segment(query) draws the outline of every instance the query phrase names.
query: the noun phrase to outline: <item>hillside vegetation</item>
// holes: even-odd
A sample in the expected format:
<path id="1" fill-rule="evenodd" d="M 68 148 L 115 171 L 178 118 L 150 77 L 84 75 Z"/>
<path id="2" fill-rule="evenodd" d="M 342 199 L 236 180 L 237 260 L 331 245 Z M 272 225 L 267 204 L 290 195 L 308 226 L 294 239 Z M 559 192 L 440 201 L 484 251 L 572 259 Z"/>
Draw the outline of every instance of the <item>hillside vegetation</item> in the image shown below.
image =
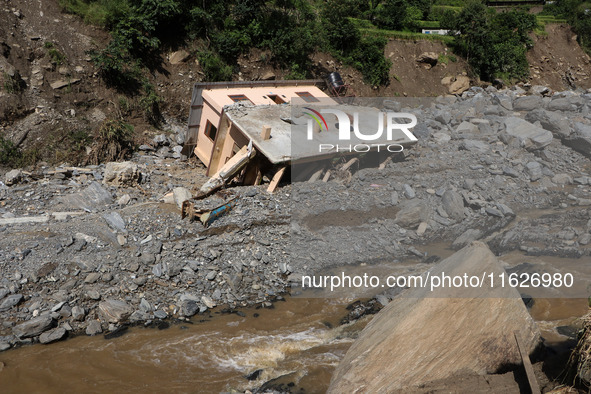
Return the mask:
<path id="1" fill-rule="evenodd" d="M 154 107 L 154 121 L 157 121 L 157 98 L 146 76 L 147 72 L 161 69 L 160 51 L 191 42 L 197 44 L 197 56 L 208 81 L 229 80 L 236 71 L 237 57 L 251 48 L 269 50 L 274 65 L 289 70 L 289 78 L 302 79 L 310 76 L 310 55 L 317 50 L 327 52 L 362 72 L 366 83 L 376 86 L 388 84 L 390 63 L 383 52 L 387 37 L 410 38 L 435 37 L 418 33 L 422 27 L 451 29 L 450 36 L 437 37 L 451 44 L 457 53 L 466 57 L 477 75 L 486 81 L 497 77 L 521 79 L 527 76 L 528 69 L 525 54 L 531 43 L 527 35 L 539 25 L 536 17 L 521 9 L 498 13 L 480 1 L 444 0 L 385 0 L 381 1 L 341 0 L 314 1 L 298 0 L 207 0 L 197 3 L 185 0 L 60 0 L 63 9 L 81 16 L 89 23 L 103 26 L 111 32 L 113 38 L 107 46 L 91 55 L 104 80 L 121 90 L 144 93 L 146 108 Z M 580 31 L 582 44 L 587 45 L 589 20 L 569 11 L 585 6 L 578 0 L 557 1 L 548 12 L 549 17 L 566 17 Z"/>

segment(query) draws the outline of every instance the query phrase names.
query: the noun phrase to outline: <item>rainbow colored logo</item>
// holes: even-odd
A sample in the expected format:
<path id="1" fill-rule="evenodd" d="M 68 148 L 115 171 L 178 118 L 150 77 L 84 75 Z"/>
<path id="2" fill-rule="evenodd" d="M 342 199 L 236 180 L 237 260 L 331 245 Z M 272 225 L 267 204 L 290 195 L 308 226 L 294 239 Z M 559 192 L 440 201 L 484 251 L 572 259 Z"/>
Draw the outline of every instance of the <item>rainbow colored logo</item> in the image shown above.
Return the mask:
<path id="1" fill-rule="evenodd" d="M 326 121 L 322 115 L 317 111 L 308 107 L 304 107 L 304 109 L 306 109 L 312 112 L 313 113 L 310 113 L 304 112 L 304 114 L 311 116 L 316 122 L 319 126 L 320 127 L 320 131 L 322 131 L 322 125 L 324 125 L 324 129 L 327 131 L 328 130 L 328 126 Z"/>

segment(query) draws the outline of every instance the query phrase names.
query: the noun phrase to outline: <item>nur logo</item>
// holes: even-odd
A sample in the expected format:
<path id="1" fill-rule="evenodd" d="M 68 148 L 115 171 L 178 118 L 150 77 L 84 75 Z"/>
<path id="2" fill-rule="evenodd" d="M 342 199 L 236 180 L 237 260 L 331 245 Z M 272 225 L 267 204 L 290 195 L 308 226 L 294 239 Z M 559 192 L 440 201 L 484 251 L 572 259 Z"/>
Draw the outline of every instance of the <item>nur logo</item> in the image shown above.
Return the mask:
<path id="1" fill-rule="evenodd" d="M 338 141 L 348 141 L 355 140 L 361 142 L 361 144 L 345 146 L 341 146 L 333 144 L 320 144 L 319 152 L 329 151 L 367 152 L 373 148 L 388 147 L 389 152 L 399 152 L 403 150 L 402 146 L 398 144 L 387 145 L 393 142 L 395 138 L 399 141 L 406 140 L 410 143 L 416 142 L 417 138 L 411 133 L 410 129 L 417 125 L 417 119 L 415 115 L 410 113 L 383 112 L 374 110 L 363 113 L 362 125 L 364 130 L 360 131 L 360 112 L 355 112 L 348 114 L 344 111 L 332 108 L 324 108 L 317 110 L 307 107 L 303 108 L 310 112 L 302 112 L 310 117 L 307 123 L 307 141 L 314 141 L 314 123 L 318 124 L 318 132 L 329 131 L 328 123 L 324 115 L 333 115 L 336 119 L 336 125 L 339 133 L 333 136 L 338 137 Z M 373 125 L 373 130 L 368 130 L 368 123 Z M 397 123 L 402 120 L 409 120 L 411 122 Z M 396 146 L 396 150 L 392 150 L 391 146 Z M 398 135 L 394 135 L 395 130 Z M 327 139 L 323 137 L 323 142 Z"/>

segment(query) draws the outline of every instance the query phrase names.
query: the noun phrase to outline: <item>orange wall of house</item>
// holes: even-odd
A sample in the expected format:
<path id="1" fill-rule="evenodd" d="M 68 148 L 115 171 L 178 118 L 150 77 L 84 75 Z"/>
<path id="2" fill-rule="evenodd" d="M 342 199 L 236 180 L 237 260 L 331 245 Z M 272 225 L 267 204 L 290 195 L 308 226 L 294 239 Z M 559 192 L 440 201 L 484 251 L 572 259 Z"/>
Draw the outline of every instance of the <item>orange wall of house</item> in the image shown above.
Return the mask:
<path id="1" fill-rule="evenodd" d="M 221 113 L 217 111 L 211 106 L 209 102 L 204 101 L 196 146 L 194 151 L 198 158 L 207 166 L 209 166 L 214 142 L 205 134 L 207 122 L 208 120 L 214 126 L 219 128 L 219 124 Z"/>

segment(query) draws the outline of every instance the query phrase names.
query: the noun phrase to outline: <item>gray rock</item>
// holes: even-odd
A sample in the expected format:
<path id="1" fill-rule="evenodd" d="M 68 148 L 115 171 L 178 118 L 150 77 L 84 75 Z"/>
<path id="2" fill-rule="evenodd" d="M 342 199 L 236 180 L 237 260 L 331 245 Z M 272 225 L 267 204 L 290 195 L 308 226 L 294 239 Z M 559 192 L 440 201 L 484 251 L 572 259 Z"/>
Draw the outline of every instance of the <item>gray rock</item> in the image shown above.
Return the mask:
<path id="1" fill-rule="evenodd" d="M 437 132 L 432 135 L 432 137 L 436 143 L 441 144 L 449 142 L 451 139 L 450 135 L 442 132 Z"/>
<path id="2" fill-rule="evenodd" d="M 92 284 L 99 280 L 101 276 L 101 274 L 97 272 L 93 272 L 93 273 L 88 274 L 85 279 L 84 282 L 88 284 Z"/>
<path id="3" fill-rule="evenodd" d="M 451 119 L 451 115 L 449 111 L 437 111 L 435 114 L 434 119 L 442 124 L 446 125 L 450 123 Z"/>
<path id="4" fill-rule="evenodd" d="M 503 216 L 515 216 L 515 214 L 512 209 L 508 206 L 502 203 L 496 203 L 497 207 Z"/>
<path id="5" fill-rule="evenodd" d="M 156 310 L 154 313 L 154 317 L 160 319 L 164 319 L 168 317 L 168 315 L 165 311 L 161 310 Z"/>
<path id="6" fill-rule="evenodd" d="M 567 137 L 562 139 L 562 143 L 565 145 L 591 159 L 591 126 L 577 122 L 574 122 L 574 129 L 576 131 Z"/>
<path id="7" fill-rule="evenodd" d="M 409 185 L 408 184 L 404 184 L 403 186 L 403 190 L 406 198 L 411 199 L 415 198 L 416 194 L 413 188 Z"/>
<path id="8" fill-rule="evenodd" d="M 553 137 L 551 132 L 536 126 L 522 119 L 515 117 L 510 117 L 505 120 L 506 133 L 510 136 L 517 138 L 522 146 L 528 150 L 534 150 L 543 148 L 551 143 Z"/>
<path id="9" fill-rule="evenodd" d="M 500 105 L 502 107 L 507 110 L 513 110 L 513 103 L 512 99 L 508 96 L 503 94 L 495 94 L 497 95 L 493 95 L 493 103 Z"/>
<path id="10" fill-rule="evenodd" d="M 8 343 L 4 342 L 0 342 L 0 352 L 5 351 L 11 348 L 11 345 Z"/>
<path id="11" fill-rule="evenodd" d="M 161 146 L 169 145 L 169 141 L 165 134 L 159 134 L 154 137 L 153 142 L 156 147 Z"/>
<path id="12" fill-rule="evenodd" d="M 591 234 L 587 233 L 586 233 L 582 235 L 581 235 L 578 240 L 579 244 L 584 246 L 589 244 L 591 241 Z"/>
<path id="13" fill-rule="evenodd" d="M 210 309 L 215 307 L 216 305 L 216 304 L 209 296 L 203 295 L 201 298 L 202 303 Z"/>
<path id="14" fill-rule="evenodd" d="M 489 215 L 498 217 L 502 217 L 504 216 L 501 211 L 495 208 L 489 207 L 488 206 L 485 210 L 485 212 Z"/>
<path id="15" fill-rule="evenodd" d="M 479 131 L 478 126 L 472 123 L 464 121 L 456 128 L 456 133 L 461 134 L 477 134 Z"/>
<path id="16" fill-rule="evenodd" d="M 489 144 L 483 141 L 477 140 L 468 140 L 470 139 L 462 141 L 461 146 L 462 149 L 478 153 L 487 153 L 490 149 L 490 148 Z"/>
<path id="17" fill-rule="evenodd" d="M 105 169 L 103 183 L 106 184 L 111 184 L 117 186 L 132 186 L 136 184 L 140 177 L 140 173 L 137 164 L 127 161 L 125 162 L 110 162 L 106 164 Z"/>
<path id="18" fill-rule="evenodd" d="M 513 102 L 513 110 L 518 111 L 531 111 L 538 108 L 541 108 L 543 104 L 542 98 L 538 96 L 525 96 L 516 98 Z"/>
<path id="19" fill-rule="evenodd" d="M 163 273 L 162 266 L 159 262 L 158 264 L 154 265 L 152 269 L 152 272 L 155 277 L 161 277 Z"/>
<path id="20" fill-rule="evenodd" d="M 126 319 L 133 313 L 133 309 L 130 305 L 123 301 L 119 300 L 112 299 L 108 299 L 99 303 L 99 315 L 105 320 L 110 323 L 118 323 Z"/>
<path id="21" fill-rule="evenodd" d="M 519 173 L 513 168 L 508 166 L 504 166 L 502 169 L 504 174 L 511 177 L 516 178 L 520 177 L 519 176 Z"/>
<path id="22" fill-rule="evenodd" d="M 396 215 L 395 220 L 398 225 L 405 228 L 411 229 L 415 229 L 422 222 L 428 222 L 430 211 L 428 205 L 420 200 L 416 199 L 402 203 L 400 211 Z"/>
<path id="23" fill-rule="evenodd" d="M 560 173 L 561 174 L 557 174 L 552 177 L 552 182 L 558 185 L 569 185 L 573 183 L 572 179 L 568 174 Z"/>
<path id="24" fill-rule="evenodd" d="M 571 129 L 567 118 L 557 113 L 552 112 L 539 108 L 525 114 L 525 119 L 531 123 L 539 122 L 543 128 L 551 132 L 558 138 L 568 137 L 571 133 Z"/>
<path id="25" fill-rule="evenodd" d="M 7 296 L 9 297 L 4 298 L 0 304 L 0 312 L 2 312 L 10 309 L 15 306 L 23 299 L 23 295 L 21 294 L 16 294 L 12 295 Z"/>
<path id="26" fill-rule="evenodd" d="M 107 213 L 103 214 L 103 218 L 112 229 L 117 231 L 124 232 L 125 232 L 126 225 L 125 222 L 118 212 L 109 212 L 111 213 Z"/>
<path id="27" fill-rule="evenodd" d="M 102 330 L 101 323 L 97 320 L 92 319 L 89 323 L 85 331 L 87 335 L 92 336 L 102 333 Z"/>
<path id="28" fill-rule="evenodd" d="M 541 164 L 535 161 L 531 161 L 533 162 L 528 162 L 525 167 L 527 173 L 529 177 L 532 182 L 536 181 L 542 178 L 543 174 L 542 168 Z"/>
<path id="29" fill-rule="evenodd" d="M 464 203 L 463 199 L 460 194 L 452 190 L 447 190 L 442 196 L 442 205 L 444 209 L 448 216 L 455 220 L 459 221 L 463 220 L 464 216 Z"/>
<path id="30" fill-rule="evenodd" d="M 27 338 L 34 337 L 39 335 L 45 331 L 51 328 L 53 324 L 53 318 L 49 315 L 43 315 L 19 324 L 13 327 L 12 331 L 15 336 L 19 338 Z"/>
<path id="31" fill-rule="evenodd" d="M 8 187 L 9 186 L 16 184 L 21 180 L 22 176 L 22 171 L 18 169 L 14 169 L 5 174 L 5 183 Z"/>
<path id="32" fill-rule="evenodd" d="M 98 291 L 94 289 L 91 289 L 87 291 L 86 294 L 88 297 L 89 298 L 93 300 L 99 300 L 101 299 L 101 295 Z"/>
<path id="33" fill-rule="evenodd" d="M 482 231 L 475 229 L 468 229 L 453 241 L 452 246 L 453 249 L 460 249 L 467 245 L 473 241 L 478 240 L 482 235 Z"/>
<path id="34" fill-rule="evenodd" d="M 148 301 L 144 298 L 142 298 L 140 302 L 139 310 L 142 312 L 147 313 L 152 312 L 152 307 Z"/>
<path id="35" fill-rule="evenodd" d="M 45 332 L 41 334 L 39 338 L 39 342 L 43 344 L 47 344 L 58 341 L 64 338 L 65 337 L 67 332 L 65 328 L 61 327 L 60 327 Z"/>
<path id="36" fill-rule="evenodd" d="M 66 206 L 77 209 L 82 209 L 88 211 L 96 211 L 103 208 L 106 205 L 112 203 L 112 195 L 97 182 L 93 181 L 88 187 L 81 192 L 70 195 L 62 196 L 60 199 Z"/>
<path id="37" fill-rule="evenodd" d="M 9 294 L 11 292 L 8 289 L 4 288 L 0 288 L 0 300 L 2 300 L 5 296 Z"/>
<path id="38" fill-rule="evenodd" d="M 77 321 L 83 321 L 86 315 L 84 308 L 79 306 L 74 306 L 72 309 L 72 318 Z"/>
<path id="39" fill-rule="evenodd" d="M 549 88 L 545 86 L 539 85 L 535 85 L 530 88 L 530 93 L 542 96 L 549 96 L 552 92 L 553 91 Z"/>
<path id="40" fill-rule="evenodd" d="M 581 107 L 583 103 L 580 98 L 575 96 L 571 97 L 554 98 L 548 105 L 548 109 L 554 111 L 576 111 L 580 107 Z"/>
<path id="41" fill-rule="evenodd" d="M 198 303 L 192 300 L 186 300 L 181 303 L 181 312 L 184 316 L 189 317 L 194 316 L 199 311 L 199 307 Z"/>

